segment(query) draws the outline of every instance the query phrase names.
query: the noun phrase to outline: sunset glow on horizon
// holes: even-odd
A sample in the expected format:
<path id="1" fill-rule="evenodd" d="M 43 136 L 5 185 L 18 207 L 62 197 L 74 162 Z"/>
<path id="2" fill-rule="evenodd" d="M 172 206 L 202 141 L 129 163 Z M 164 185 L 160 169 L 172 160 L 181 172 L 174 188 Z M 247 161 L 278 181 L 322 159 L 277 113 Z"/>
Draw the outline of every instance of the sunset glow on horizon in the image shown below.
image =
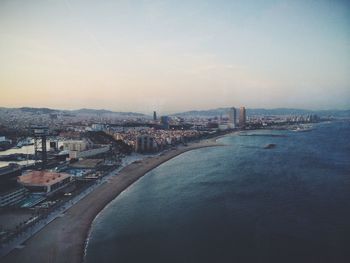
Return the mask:
<path id="1" fill-rule="evenodd" d="M 251 108 L 289 107 L 311 109 L 346 109 L 350 104 L 350 4 L 346 1 L 142 1 L 135 2 L 125 1 L 22 1 L 0 1 L 0 107 L 20 107 L 25 106 L 64 109 L 92 108 L 125 111 L 151 112 L 155 110 L 167 112 L 245 105 Z"/>

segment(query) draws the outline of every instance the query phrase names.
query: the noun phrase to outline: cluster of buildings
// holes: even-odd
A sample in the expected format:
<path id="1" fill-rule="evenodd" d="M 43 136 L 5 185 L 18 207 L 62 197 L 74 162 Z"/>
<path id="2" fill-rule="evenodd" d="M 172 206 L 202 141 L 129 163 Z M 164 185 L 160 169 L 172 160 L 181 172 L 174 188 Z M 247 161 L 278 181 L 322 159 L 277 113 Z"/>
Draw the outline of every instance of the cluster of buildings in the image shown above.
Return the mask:
<path id="1" fill-rule="evenodd" d="M 110 150 L 110 145 L 94 145 L 85 140 L 71 140 L 67 141 L 63 141 L 63 150 L 67 152 L 68 152 L 69 158 L 72 159 L 77 159 L 90 157 L 101 154 L 106 153 Z"/>
<path id="2" fill-rule="evenodd" d="M 310 114 L 308 115 L 284 115 L 262 116 L 250 116 L 249 122 L 249 126 L 252 128 L 264 128 L 268 127 L 273 128 L 276 126 L 286 126 L 296 124 L 319 122 L 321 120 L 319 116 L 314 114 Z"/>
<path id="3" fill-rule="evenodd" d="M 246 111 L 245 107 L 240 107 L 238 111 L 235 107 L 231 107 L 228 111 L 227 113 L 228 117 L 224 117 L 220 116 L 220 118 L 216 117 L 212 119 L 211 119 L 207 122 L 201 123 L 197 123 L 197 126 L 201 129 L 217 129 L 221 131 L 237 129 L 245 129 L 246 127 L 247 122 Z"/>
<path id="4" fill-rule="evenodd" d="M 15 163 L 11 163 L 7 166 L 0 168 L 0 207 L 9 207 L 13 206 L 25 208 L 30 208 L 49 198 L 62 190 L 66 190 L 69 185 L 74 186 L 76 180 L 86 180 L 97 179 L 105 172 L 111 169 L 117 165 L 116 161 L 111 158 L 103 158 L 109 154 L 111 149 L 111 144 L 95 144 L 88 138 L 74 140 L 66 138 L 60 142 L 60 148 L 58 141 L 45 132 L 47 128 L 36 126 L 32 129 L 34 140 L 33 146 L 35 153 L 31 155 L 36 157 L 35 163 L 25 167 Z"/>
<path id="5" fill-rule="evenodd" d="M 4 118 L 3 112 L 0 108 L 0 121 L 5 120 L 4 124 L 14 130 L 21 129 L 26 134 L 26 129 L 33 123 L 44 123 L 51 128 L 35 126 L 34 134 L 30 133 L 14 141 L 14 145 L 21 147 L 34 144 L 35 153 L 30 155 L 35 156 L 35 163 L 25 167 L 14 163 L 0 169 L 0 209 L 12 207 L 39 210 L 44 203 L 54 204 L 56 199 L 61 200 L 67 195 L 72 196 L 79 193 L 80 189 L 87 187 L 119 165 L 123 157 L 130 152 L 145 153 L 154 153 L 181 144 L 185 145 L 191 141 L 218 134 L 223 134 L 232 130 L 267 128 L 280 123 L 284 124 L 319 121 L 317 115 L 297 116 L 251 116 L 247 119 L 246 107 L 235 108 L 231 107 L 220 116 L 183 118 L 172 116 L 162 116 L 158 119 L 156 111 L 151 118 L 133 117 L 115 120 L 114 115 L 104 119 L 87 114 L 75 116 L 69 113 L 59 114 L 50 113 L 43 116 L 27 109 L 21 117 L 21 110 L 9 113 L 11 118 Z M 12 144 L 11 140 L 2 135 L 0 129 L 0 151 L 2 146 Z"/>
<path id="6" fill-rule="evenodd" d="M 143 153 L 150 152 L 156 152 L 161 150 L 168 146 L 172 146 L 181 143 L 185 143 L 191 140 L 196 139 L 202 134 L 200 131 L 194 130 L 168 130 L 158 129 L 146 127 L 138 127 L 134 128 L 123 129 L 123 131 L 114 131 L 112 130 L 108 132 L 117 140 L 120 140 L 131 146 L 135 152 Z"/>
<path id="7" fill-rule="evenodd" d="M 72 181 L 72 176 L 67 173 L 59 173 L 45 170 L 23 171 L 20 167 L 16 167 L 16 165 L 4 168 L 0 168 L 0 178 L 1 182 L 0 187 L 0 207 L 9 207 L 13 206 L 25 208 L 30 208 L 45 200 L 61 190 L 65 189 Z"/>
<path id="8" fill-rule="evenodd" d="M 315 114 L 308 114 L 310 115 L 300 116 L 288 116 L 285 120 L 290 123 L 309 123 L 316 122 L 320 120 L 319 116 Z"/>
<path id="9" fill-rule="evenodd" d="M 245 107 L 240 107 L 239 111 L 239 115 L 238 122 L 237 121 L 237 111 L 235 107 L 231 107 L 228 113 L 229 118 L 228 124 L 228 128 L 233 129 L 240 127 L 240 128 L 244 128 L 246 125 L 246 111 Z"/>
<path id="10" fill-rule="evenodd" d="M 48 137 L 48 142 L 51 150 L 46 152 L 46 133 L 42 133 L 40 128 L 33 129 L 38 133 L 33 135 L 35 151 L 34 157 L 41 159 L 41 166 L 37 164 L 25 168 L 13 163 L 5 168 L 0 168 L 0 207 L 22 204 L 30 196 L 31 204 L 25 203 L 27 207 L 59 191 L 78 180 L 87 181 L 98 179 L 111 169 L 117 167 L 125 153 L 120 151 L 124 147 L 138 153 L 153 153 L 180 144 L 186 145 L 187 142 L 198 139 L 227 130 L 261 128 L 280 123 L 293 123 L 318 121 L 319 119 L 316 115 L 298 116 L 262 116 L 258 117 L 250 116 L 248 121 L 245 107 L 236 108 L 231 106 L 223 117 L 186 119 L 177 117 L 162 116 L 158 118 L 155 110 L 151 119 L 146 120 L 138 119 L 130 119 L 119 122 L 96 122 L 95 118 L 80 119 L 62 127 L 55 136 L 60 139 L 60 143 Z M 0 136 L 0 145 L 10 142 L 5 136 Z M 50 114 L 47 121 L 58 120 L 60 116 Z M 35 192 L 40 198 L 36 198 L 31 195 Z M 42 147 L 36 145 L 41 141 Z M 40 115 L 35 117 L 40 119 Z"/>

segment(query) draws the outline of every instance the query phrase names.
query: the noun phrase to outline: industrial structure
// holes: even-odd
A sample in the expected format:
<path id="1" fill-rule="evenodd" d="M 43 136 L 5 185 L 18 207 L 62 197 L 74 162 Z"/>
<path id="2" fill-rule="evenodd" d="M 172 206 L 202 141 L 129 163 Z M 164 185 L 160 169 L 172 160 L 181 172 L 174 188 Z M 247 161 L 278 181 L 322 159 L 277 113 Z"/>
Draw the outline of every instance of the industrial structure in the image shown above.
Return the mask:
<path id="1" fill-rule="evenodd" d="M 39 153 L 41 153 L 41 169 L 45 169 L 46 168 L 47 160 L 47 144 L 46 146 L 47 137 L 49 134 L 49 130 L 47 126 L 32 126 L 31 129 L 34 140 L 35 160 L 36 165 L 39 161 Z"/>

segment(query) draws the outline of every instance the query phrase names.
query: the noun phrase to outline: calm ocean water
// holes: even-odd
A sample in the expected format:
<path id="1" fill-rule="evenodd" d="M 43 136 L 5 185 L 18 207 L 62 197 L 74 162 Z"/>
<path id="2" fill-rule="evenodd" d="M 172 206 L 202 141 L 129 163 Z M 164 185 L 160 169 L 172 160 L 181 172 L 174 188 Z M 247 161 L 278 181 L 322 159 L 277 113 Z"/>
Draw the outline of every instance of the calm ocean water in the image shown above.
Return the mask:
<path id="1" fill-rule="evenodd" d="M 152 262 L 156 263 L 173 262 L 350 262 L 350 122 L 317 124 L 311 132 L 273 131 L 251 131 L 246 134 L 253 136 L 228 136 L 219 140 L 229 145 L 224 147 L 205 148 L 185 153 L 163 164 L 149 173 L 134 184 L 107 206 L 94 221 L 87 249 L 86 262 Z M 264 149 L 265 144 L 273 143 L 277 146 L 272 149 Z M 270 136 L 271 134 L 284 136 Z"/>

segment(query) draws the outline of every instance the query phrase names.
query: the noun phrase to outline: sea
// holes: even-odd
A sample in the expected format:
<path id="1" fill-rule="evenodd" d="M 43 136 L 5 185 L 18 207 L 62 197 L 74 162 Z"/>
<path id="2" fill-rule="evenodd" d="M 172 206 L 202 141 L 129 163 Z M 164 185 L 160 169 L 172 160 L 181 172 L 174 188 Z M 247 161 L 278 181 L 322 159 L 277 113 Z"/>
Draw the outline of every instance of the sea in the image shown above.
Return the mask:
<path id="1" fill-rule="evenodd" d="M 123 192 L 102 211 L 93 222 L 86 249 L 84 262 L 88 263 L 97 262 L 150 262 L 154 263 L 181 262 L 323 262 L 350 262 L 350 121 L 345 121 L 314 124 L 312 131 L 304 132 L 269 130 L 250 131 L 229 135 L 218 140 L 227 146 L 198 149 L 184 153 L 164 163 L 147 174 Z M 269 144 L 275 144 L 271 147 L 265 147 Z"/>

